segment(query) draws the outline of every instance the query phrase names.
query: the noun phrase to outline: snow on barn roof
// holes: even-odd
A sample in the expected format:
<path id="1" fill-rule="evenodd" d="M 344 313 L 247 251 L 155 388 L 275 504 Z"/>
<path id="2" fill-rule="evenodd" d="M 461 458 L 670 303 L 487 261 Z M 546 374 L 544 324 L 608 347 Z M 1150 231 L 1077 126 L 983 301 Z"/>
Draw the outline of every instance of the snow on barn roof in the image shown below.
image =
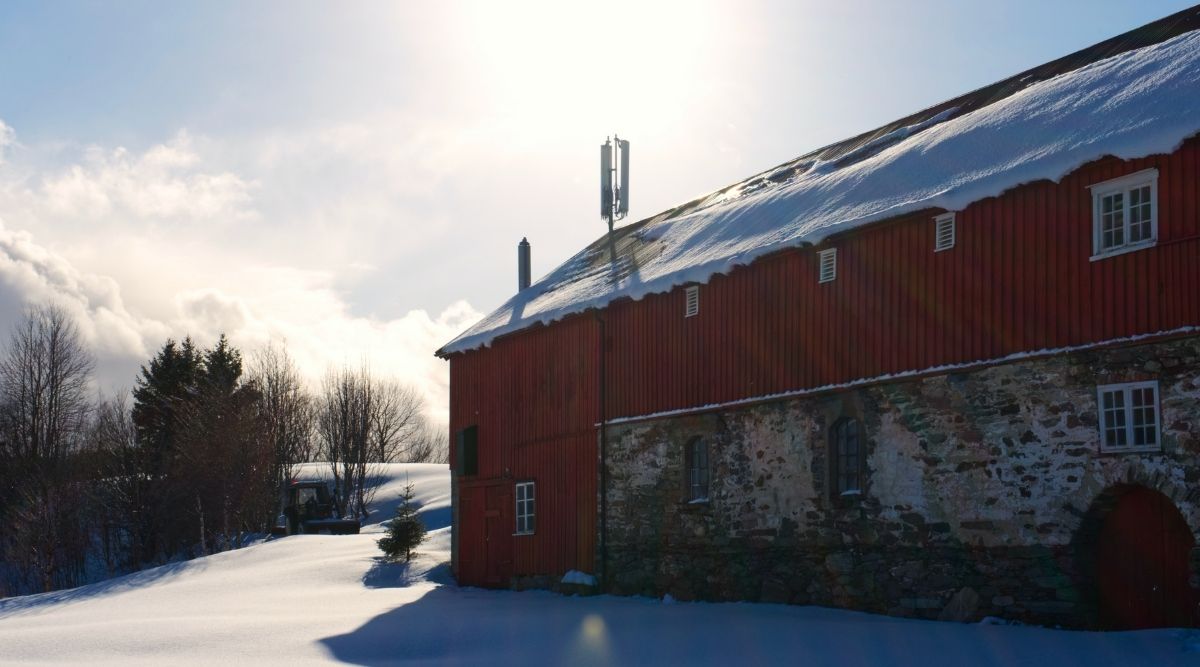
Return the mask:
<path id="1" fill-rule="evenodd" d="M 540 323 L 546 324 L 626 297 L 636 299 L 689 283 L 705 283 L 712 277 L 782 249 L 820 243 L 836 233 L 904 214 L 931 209 L 957 210 L 1022 184 L 1045 179 L 1056 181 L 1084 164 L 1108 155 L 1126 159 L 1173 151 L 1200 127 L 1200 9 L 1193 8 L 931 108 L 866 134 L 826 147 L 719 191 L 601 237 L 439 350 L 439 357 L 487 346 L 496 338 Z"/>

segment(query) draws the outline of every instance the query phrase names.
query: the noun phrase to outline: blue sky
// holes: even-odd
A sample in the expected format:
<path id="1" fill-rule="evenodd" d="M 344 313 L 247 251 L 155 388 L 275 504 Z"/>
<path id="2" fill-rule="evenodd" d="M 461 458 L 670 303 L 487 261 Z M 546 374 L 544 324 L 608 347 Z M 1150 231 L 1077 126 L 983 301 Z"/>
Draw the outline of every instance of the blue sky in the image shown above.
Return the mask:
<path id="1" fill-rule="evenodd" d="M 223 329 L 246 348 L 284 339 L 314 377 L 330 364 L 365 359 L 420 386 L 444 419 L 445 367 L 429 355 L 482 312 L 498 306 L 515 289 L 515 243 L 524 235 L 533 243 L 534 276 L 545 273 L 604 230 L 596 213 L 595 146 L 614 130 L 633 142 L 632 219 L 641 218 L 794 157 L 1184 8 L 1188 2 L 650 2 L 236 2 L 6 2 L 0 14 L 0 244 L 0 326 L 12 321 L 22 301 L 64 300 L 74 305 L 101 356 L 103 380 L 110 386 L 130 385 L 138 363 L 167 337 L 190 333 L 206 341 Z"/>

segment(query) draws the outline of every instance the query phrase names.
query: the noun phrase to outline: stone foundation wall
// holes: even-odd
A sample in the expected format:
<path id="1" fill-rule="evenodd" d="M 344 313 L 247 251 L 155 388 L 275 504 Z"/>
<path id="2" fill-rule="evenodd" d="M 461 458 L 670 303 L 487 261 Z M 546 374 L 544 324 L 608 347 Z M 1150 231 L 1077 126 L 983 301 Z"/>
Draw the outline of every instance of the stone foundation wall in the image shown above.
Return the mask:
<path id="1" fill-rule="evenodd" d="M 990 615 L 1040 624 L 1086 627 L 1096 624 L 1089 541 L 1105 491 L 1123 483 L 1158 489 L 1174 501 L 1195 534 L 1200 527 L 1200 336 L 1183 339 L 1019 361 L 972 371 L 891 383 L 740 408 L 608 427 L 608 590 L 618 594 L 671 595 L 681 599 L 750 600 L 845 607 L 906 616 L 971 620 Z M 1158 379 L 1162 452 L 1100 455 L 1096 385 Z M 845 415 L 860 420 L 866 450 L 864 488 L 860 497 L 830 497 L 827 434 L 832 423 Z M 708 502 L 685 503 L 685 444 L 698 435 L 709 444 L 711 482 Z"/>

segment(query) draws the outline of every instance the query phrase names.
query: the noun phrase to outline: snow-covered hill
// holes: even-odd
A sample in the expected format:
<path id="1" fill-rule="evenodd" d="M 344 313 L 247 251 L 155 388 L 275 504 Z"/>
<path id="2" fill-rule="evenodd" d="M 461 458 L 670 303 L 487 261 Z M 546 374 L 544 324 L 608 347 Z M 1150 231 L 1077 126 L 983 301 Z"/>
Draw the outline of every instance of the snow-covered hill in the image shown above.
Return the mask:
<path id="1" fill-rule="evenodd" d="M 358 536 L 294 536 L 67 591 L 0 601 L 0 663 L 107 664 L 297 664 L 331 662 L 362 664 L 625 664 L 732 663 L 965 665 L 1200 664 L 1200 632 L 1177 630 L 1106 634 L 1057 631 L 1037 628 L 910 621 L 821 608 L 747 604 L 670 604 L 646 598 L 567 598 L 543 592 L 500 592 L 457 588 L 449 576 L 449 474 L 445 466 L 389 465 L 368 527 Z M 412 480 L 431 536 L 410 565 L 381 565 L 374 542 L 407 480 Z"/>

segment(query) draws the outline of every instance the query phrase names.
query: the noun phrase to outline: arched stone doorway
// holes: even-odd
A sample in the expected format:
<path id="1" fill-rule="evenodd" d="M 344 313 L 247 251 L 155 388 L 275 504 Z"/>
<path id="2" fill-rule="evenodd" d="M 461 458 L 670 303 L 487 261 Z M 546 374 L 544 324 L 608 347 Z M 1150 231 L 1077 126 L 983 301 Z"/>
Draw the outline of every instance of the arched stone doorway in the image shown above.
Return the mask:
<path id="1" fill-rule="evenodd" d="M 1086 548 L 1093 563 L 1092 576 L 1098 621 L 1103 628 L 1118 629 L 1194 626 L 1197 622 L 1196 597 L 1189 584 L 1189 558 L 1195 539 L 1183 516 L 1169 498 L 1158 491 L 1140 485 L 1120 485 L 1109 489 L 1093 504 Z"/>

